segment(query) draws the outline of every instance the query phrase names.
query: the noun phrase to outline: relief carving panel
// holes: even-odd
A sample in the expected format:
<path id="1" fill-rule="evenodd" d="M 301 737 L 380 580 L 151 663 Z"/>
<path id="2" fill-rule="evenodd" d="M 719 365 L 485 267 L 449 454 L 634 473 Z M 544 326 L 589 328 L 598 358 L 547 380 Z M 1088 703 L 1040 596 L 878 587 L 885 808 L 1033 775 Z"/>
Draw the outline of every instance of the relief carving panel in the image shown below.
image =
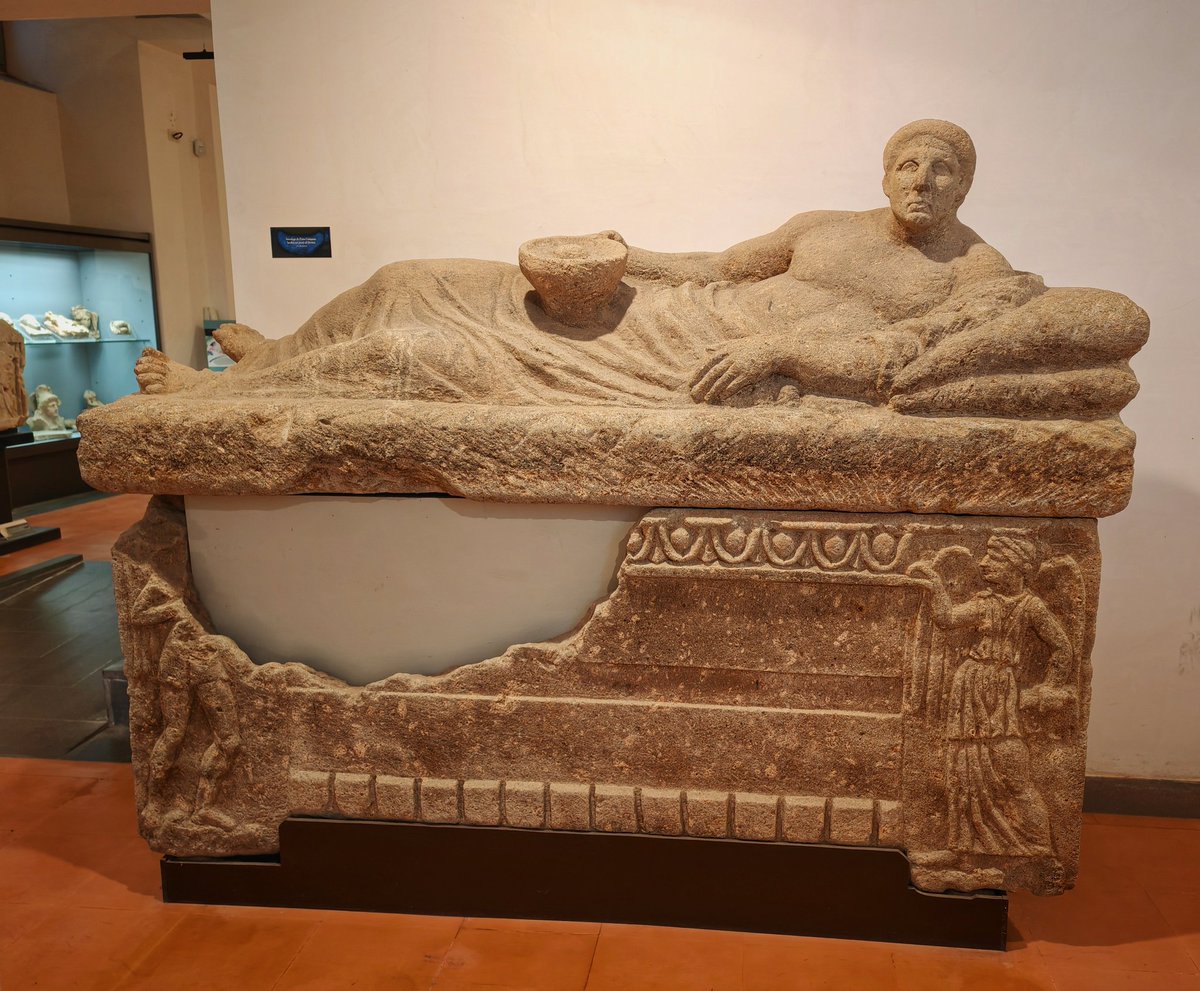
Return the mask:
<path id="1" fill-rule="evenodd" d="M 141 829 L 156 849 L 178 855 L 217 855 L 274 851 L 280 820 L 293 813 L 388 819 L 898 846 L 909 852 L 915 883 L 929 890 L 1025 887 L 1046 894 L 1070 887 L 1077 868 L 1092 638 L 1099 568 L 1094 521 L 776 512 L 651 511 L 632 527 L 615 591 L 560 641 L 513 646 L 500 658 L 463 665 L 435 678 L 401 674 L 358 689 L 299 664 L 257 664 L 214 628 L 190 582 L 184 513 L 176 502 L 156 497 L 143 520 L 117 543 L 115 576 L 131 694 L 131 723 Z"/>

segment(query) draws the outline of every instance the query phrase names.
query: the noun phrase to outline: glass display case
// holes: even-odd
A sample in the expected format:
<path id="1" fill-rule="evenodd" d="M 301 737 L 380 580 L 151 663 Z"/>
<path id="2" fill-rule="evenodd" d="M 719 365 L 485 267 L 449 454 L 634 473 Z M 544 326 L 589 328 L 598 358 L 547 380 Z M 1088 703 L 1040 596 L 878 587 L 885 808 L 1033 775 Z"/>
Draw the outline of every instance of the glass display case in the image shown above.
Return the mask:
<path id="1" fill-rule="evenodd" d="M 90 405 L 108 403 L 138 390 L 133 368 L 142 349 L 159 345 L 150 235 L 0 219 L 0 316 L 18 329 L 26 341 L 25 387 L 31 398 L 29 425 L 36 442 L 7 452 L 15 502 L 38 502 L 86 489 L 73 462 L 79 434 L 74 431 L 74 419 Z M 62 463 L 50 464 L 52 453 Z"/>

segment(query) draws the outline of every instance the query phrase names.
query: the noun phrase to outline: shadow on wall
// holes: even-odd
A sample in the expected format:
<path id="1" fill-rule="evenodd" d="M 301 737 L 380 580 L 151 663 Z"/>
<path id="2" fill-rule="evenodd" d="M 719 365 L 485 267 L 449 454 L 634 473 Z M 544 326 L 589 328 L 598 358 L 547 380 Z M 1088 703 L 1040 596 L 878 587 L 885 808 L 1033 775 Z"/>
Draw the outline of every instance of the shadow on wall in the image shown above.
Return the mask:
<path id="1" fill-rule="evenodd" d="M 1094 659 L 1093 701 L 1089 733 L 1088 772 L 1146 777 L 1200 778 L 1200 734 L 1196 730 L 1195 713 L 1200 710 L 1200 562 L 1196 532 L 1200 518 L 1200 494 L 1164 477 L 1142 471 L 1137 474 L 1130 509 L 1100 523 L 1103 574 Z"/>

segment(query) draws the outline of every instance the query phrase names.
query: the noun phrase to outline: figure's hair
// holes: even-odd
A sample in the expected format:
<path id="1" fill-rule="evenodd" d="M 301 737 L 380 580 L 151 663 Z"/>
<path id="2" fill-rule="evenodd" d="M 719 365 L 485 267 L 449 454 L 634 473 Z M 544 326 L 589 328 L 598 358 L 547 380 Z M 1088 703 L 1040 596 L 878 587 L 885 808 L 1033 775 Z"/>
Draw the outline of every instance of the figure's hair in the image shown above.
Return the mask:
<path id="1" fill-rule="evenodd" d="M 913 138 L 932 137 L 948 145 L 953 151 L 960 167 L 964 194 L 971 186 L 976 164 L 976 150 L 968 133 L 957 125 L 947 121 L 935 119 L 921 119 L 905 125 L 895 132 L 886 144 L 883 155 L 884 172 L 891 170 L 900 152 Z"/>
<path id="2" fill-rule="evenodd" d="M 992 535 L 987 542 L 988 550 L 1014 567 L 1028 580 L 1033 577 L 1039 567 L 1041 556 L 1035 543 L 1027 538 L 1002 535 Z"/>

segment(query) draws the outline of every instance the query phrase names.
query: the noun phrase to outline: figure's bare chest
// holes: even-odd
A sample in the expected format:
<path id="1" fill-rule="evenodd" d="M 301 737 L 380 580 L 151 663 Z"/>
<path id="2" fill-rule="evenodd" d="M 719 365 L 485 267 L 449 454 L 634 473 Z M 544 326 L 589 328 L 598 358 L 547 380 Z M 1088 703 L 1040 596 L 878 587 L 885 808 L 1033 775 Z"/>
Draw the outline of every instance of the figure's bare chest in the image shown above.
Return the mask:
<path id="1" fill-rule="evenodd" d="M 874 311 L 880 318 L 891 321 L 921 314 L 948 298 L 955 282 L 952 263 L 932 261 L 915 248 L 890 242 L 879 231 L 857 221 L 827 225 L 804 234 L 797 240 L 789 273 L 797 280 L 817 286 L 835 296 L 843 303 L 863 305 Z"/>

